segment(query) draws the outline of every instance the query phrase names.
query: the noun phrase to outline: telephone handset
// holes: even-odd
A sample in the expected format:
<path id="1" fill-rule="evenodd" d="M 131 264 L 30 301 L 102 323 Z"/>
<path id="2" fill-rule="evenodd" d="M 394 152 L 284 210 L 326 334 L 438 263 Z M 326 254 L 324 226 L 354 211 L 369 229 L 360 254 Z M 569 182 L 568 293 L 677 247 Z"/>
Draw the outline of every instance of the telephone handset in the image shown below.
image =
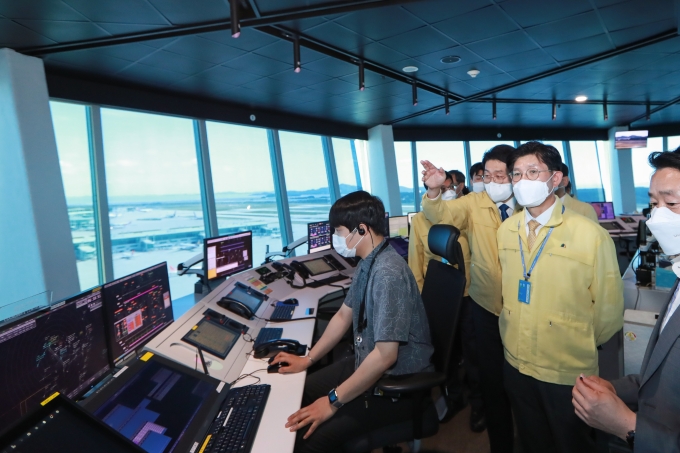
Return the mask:
<path id="1" fill-rule="evenodd" d="M 307 345 L 300 344 L 297 340 L 289 339 L 277 339 L 261 344 L 254 348 L 253 353 L 254 358 L 260 359 L 261 358 L 267 358 L 272 357 L 281 352 L 285 352 L 301 356 L 305 355 L 307 351 Z"/>
<path id="2" fill-rule="evenodd" d="M 250 308 L 241 302 L 227 297 L 223 297 L 220 301 L 217 302 L 217 305 L 242 317 L 251 320 L 254 316 L 254 314 Z"/>
<path id="3" fill-rule="evenodd" d="M 290 265 L 297 273 L 301 278 L 305 279 L 305 280 L 309 278 L 310 276 L 309 272 L 302 263 L 296 260 L 292 260 L 294 261 L 291 261 Z"/>

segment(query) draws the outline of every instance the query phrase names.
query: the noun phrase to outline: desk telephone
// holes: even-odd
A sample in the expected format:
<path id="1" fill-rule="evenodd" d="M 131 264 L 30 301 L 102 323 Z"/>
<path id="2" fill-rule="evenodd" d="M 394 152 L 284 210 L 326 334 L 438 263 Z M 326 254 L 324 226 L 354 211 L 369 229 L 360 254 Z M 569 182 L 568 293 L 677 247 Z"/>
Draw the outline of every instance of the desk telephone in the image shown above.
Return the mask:
<path id="1" fill-rule="evenodd" d="M 280 352 L 285 352 L 301 356 L 305 355 L 307 352 L 307 345 L 300 344 L 297 340 L 287 339 L 278 339 L 259 345 L 253 349 L 253 356 L 258 359 L 263 358 L 268 358 L 273 357 Z"/>

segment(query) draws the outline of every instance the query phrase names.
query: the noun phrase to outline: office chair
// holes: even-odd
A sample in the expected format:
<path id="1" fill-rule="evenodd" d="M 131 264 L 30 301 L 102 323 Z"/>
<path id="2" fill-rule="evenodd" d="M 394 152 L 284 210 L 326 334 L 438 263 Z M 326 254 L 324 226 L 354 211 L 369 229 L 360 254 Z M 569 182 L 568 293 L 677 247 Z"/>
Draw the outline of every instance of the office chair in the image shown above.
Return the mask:
<path id="1" fill-rule="evenodd" d="M 432 388 L 443 385 L 448 379 L 449 366 L 461 308 L 466 281 L 462 251 L 458 242 L 459 230 L 449 225 L 434 225 L 430 230 L 428 237 L 429 248 L 436 255 L 442 256 L 452 265 L 448 265 L 434 259 L 429 262 L 421 296 L 423 301 L 429 324 L 434 350 L 432 362 L 436 371 L 382 378 L 376 385 L 386 396 L 400 394 L 400 398 L 411 398 L 413 402 L 413 415 L 411 420 L 378 429 L 356 438 L 351 439 L 342 446 L 345 453 L 359 453 L 402 442 L 414 441 L 414 451 L 419 451 L 420 439 L 432 436 L 438 432 L 439 420 L 434 405 L 430 396 Z M 457 263 L 458 268 L 453 267 Z"/>

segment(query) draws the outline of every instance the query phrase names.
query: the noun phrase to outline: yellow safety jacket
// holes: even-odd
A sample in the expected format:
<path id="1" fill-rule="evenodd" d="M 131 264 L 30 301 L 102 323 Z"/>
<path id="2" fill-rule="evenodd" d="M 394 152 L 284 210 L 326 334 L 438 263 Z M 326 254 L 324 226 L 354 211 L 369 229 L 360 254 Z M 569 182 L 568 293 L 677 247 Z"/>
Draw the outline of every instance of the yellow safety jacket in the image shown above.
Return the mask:
<path id="1" fill-rule="evenodd" d="M 566 209 L 571 210 L 595 222 L 595 223 L 599 223 L 598 219 L 597 214 L 592 206 L 588 203 L 582 202 L 568 195 L 566 195 L 562 201 Z"/>
<path id="2" fill-rule="evenodd" d="M 498 248 L 502 270 L 503 308 L 499 322 L 506 360 L 523 374 L 531 376 L 540 381 L 572 386 L 579 374 L 598 374 L 598 359 L 597 346 L 604 343 L 623 327 L 623 286 L 614 245 L 608 233 L 598 225 L 567 209 L 562 214 L 562 202 L 556 197 L 556 204 L 550 219 L 539 231 L 533 249 L 528 251 L 525 214 L 508 219 L 498 230 Z M 520 302 L 518 297 L 519 283 L 524 278 L 519 245 L 521 239 L 527 273 L 551 226 L 554 228 L 530 276 L 531 292 L 529 304 Z"/>
<path id="3" fill-rule="evenodd" d="M 425 193 L 422 202 L 423 212 L 429 221 L 434 224 L 443 223 L 453 225 L 462 231 L 466 231 L 469 244 L 470 260 L 469 294 L 472 299 L 483 308 L 498 316 L 502 308 L 501 277 L 501 270 L 496 239 L 496 233 L 501 224 L 500 214 L 496 205 L 489 197 L 485 191 L 480 193 L 471 193 L 461 198 L 446 201 L 442 201 L 440 197 L 431 201 Z M 513 216 L 522 211 L 521 207 L 517 204 Z"/>
<path id="4" fill-rule="evenodd" d="M 412 218 L 409 239 L 409 243 L 408 264 L 414 275 L 421 293 L 428 265 L 431 259 L 435 259 L 441 262 L 441 257 L 432 253 L 429 248 L 428 243 L 428 236 L 432 223 L 428 221 L 423 212 L 420 212 Z M 461 246 L 465 265 L 466 285 L 464 296 L 468 296 L 468 290 L 470 283 L 470 253 L 466 233 L 462 231 L 458 241 Z"/>

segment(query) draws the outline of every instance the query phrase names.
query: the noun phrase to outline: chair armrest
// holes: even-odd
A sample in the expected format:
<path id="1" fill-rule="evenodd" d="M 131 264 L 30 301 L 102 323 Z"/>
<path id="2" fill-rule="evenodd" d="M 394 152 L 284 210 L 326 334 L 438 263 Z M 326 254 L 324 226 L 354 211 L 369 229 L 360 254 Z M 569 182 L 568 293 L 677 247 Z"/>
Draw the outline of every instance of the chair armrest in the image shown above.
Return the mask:
<path id="1" fill-rule="evenodd" d="M 413 374 L 389 377 L 384 378 L 378 381 L 376 385 L 381 391 L 392 393 L 413 393 L 429 389 L 442 384 L 446 381 L 446 374 L 437 372 L 424 372 Z"/>

